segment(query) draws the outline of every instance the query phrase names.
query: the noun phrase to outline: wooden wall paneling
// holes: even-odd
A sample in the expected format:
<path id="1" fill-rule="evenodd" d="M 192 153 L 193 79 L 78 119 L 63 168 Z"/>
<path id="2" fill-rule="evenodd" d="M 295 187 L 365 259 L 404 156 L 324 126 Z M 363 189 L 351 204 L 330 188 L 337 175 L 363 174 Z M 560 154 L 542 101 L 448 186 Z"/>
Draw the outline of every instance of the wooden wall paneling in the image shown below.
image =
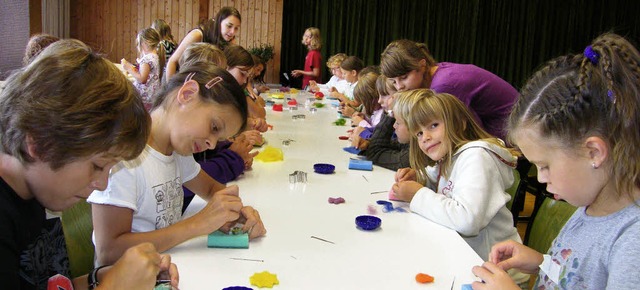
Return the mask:
<path id="1" fill-rule="evenodd" d="M 180 42 L 184 36 L 184 32 L 180 30 L 179 17 L 179 2 L 177 1 L 171 1 L 172 4 L 170 14 L 172 15 L 172 19 L 171 24 L 172 32 L 174 32 L 174 37 L 176 37 L 176 41 Z"/>
<path id="2" fill-rule="evenodd" d="M 185 25 L 184 29 L 187 30 L 191 27 L 192 17 L 193 17 L 192 13 L 192 1 L 190 0 L 185 0 L 184 3 L 184 17 L 180 17 L 182 18 Z"/>
<path id="3" fill-rule="evenodd" d="M 202 21 L 209 18 L 208 14 L 210 9 L 209 0 L 199 0 L 198 21 L 196 24 L 199 24 L 201 20 Z"/>
<path id="4" fill-rule="evenodd" d="M 122 17 L 122 31 L 121 33 L 122 37 L 121 54 L 120 59 L 124 58 L 129 60 L 129 45 L 131 37 L 131 27 L 130 23 L 131 13 L 127 10 L 130 6 L 130 0 L 124 0 L 118 5 L 123 8 L 119 13 Z M 119 62 L 118 59 L 115 59 L 115 62 Z"/>
<path id="5" fill-rule="evenodd" d="M 162 0 L 151 0 L 150 11 L 150 15 L 149 19 L 146 19 L 145 26 L 143 27 L 149 27 L 154 20 L 158 18 L 159 2 Z"/>
<path id="6" fill-rule="evenodd" d="M 117 32 L 116 52 L 115 59 L 117 60 L 123 58 L 125 53 L 125 46 L 126 40 L 129 36 L 124 33 L 124 29 L 125 23 L 124 25 L 126 15 L 124 15 L 123 7 L 125 0 L 116 0 L 116 11 L 115 16 L 120 19 L 117 21 L 117 25 L 116 34 Z"/>

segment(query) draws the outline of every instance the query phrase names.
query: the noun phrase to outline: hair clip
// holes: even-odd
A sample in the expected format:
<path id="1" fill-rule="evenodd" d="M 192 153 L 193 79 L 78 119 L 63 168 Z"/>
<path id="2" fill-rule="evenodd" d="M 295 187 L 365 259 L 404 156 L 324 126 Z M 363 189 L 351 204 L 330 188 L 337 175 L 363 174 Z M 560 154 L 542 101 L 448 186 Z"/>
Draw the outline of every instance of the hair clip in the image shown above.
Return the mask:
<path id="1" fill-rule="evenodd" d="M 617 102 L 616 101 L 616 97 L 615 94 L 612 90 L 608 90 L 607 92 L 607 96 L 609 100 L 613 103 Z"/>
<path id="2" fill-rule="evenodd" d="M 593 49 L 591 45 L 590 45 L 586 47 L 583 53 L 585 57 L 589 59 L 590 60 L 592 64 L 597 65 L 599 60 L 599 54 L 595 51 Z"/>
<path id="3" fill-rule="evenodd" d="M 224 80 L 219 76 L 210 80 L 205 86 L 208 89 L 210 89 L 218 83 Z"/>
<path id="4" fill-rule="evenodd" d="M 189 73 L 185 79 L 185 83 L 193 78 L 193 77 L 196 73 L 194 72 L 190 72 L 192 73 Z"/>

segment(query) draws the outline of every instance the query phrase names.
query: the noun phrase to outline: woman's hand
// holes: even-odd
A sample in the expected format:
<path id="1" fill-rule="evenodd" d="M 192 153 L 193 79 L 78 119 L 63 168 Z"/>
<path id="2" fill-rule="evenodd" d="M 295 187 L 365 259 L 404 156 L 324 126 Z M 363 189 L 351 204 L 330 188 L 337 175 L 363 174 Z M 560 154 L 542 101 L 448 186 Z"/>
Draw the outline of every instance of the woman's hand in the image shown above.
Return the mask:
<path id="1" fill-rule="evenodd" d="M 392 188 L 395 194 L 395 197 L 399 200 L 407 202 L 411 202 L 418 190 L 424 187 L 423 185 L 415 181 L 402 181 L 394 184 Z"/>

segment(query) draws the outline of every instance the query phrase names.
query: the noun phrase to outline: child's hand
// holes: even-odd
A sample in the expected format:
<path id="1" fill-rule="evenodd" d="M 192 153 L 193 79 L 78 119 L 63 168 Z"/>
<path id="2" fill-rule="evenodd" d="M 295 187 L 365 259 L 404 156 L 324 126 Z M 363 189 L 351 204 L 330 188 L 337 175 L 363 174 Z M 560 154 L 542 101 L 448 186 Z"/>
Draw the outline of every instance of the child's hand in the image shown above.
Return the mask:
<path id="1" fill-rule="evenodd" d="M 170 279 L 172 286 L 177 287 L 179 280 L 179 275 L 176 265 L 172 263 L 169 255 L 159 254 L 153 244 L 149 243 L 142 243 L 128 249 L 118 261 L 104 274 L 100 284 L 104 284 L 105 288 L 116 289 L 151 289 L 155 284 L 157 275 L 162 273 Z"/>
<path id="2" fill-rule="evenodd" d="M 335 87 L 331 87 L 330 89 L 329 87 L 329 91 L 330 93 L 337 92 L 337 89 Z"/>
<path id="3" fill-rule="evenodd" d="M 261 118 L 257 118 L 249 117 L 248 120 L 248 124 L 250 128 L 251 129 L 256 130 L 260 132 L 266 132 L 268 129 L 268 124 L 265 119 Z"/>
<path id="4" fill-rule="evenodd" d="M 363 151 L 367 149 L 370 143 L 369 141 L 365 139 L 359 138 L 359 142 L 355 147 L 360 150 Z"/>
<path id="5" fill-rule="evenodd" d="M 221 229 L 223 231 L 228 232 L 235 224 L 239 223 L 243 224 L 242 231 L 248 233 L 250 239 L 262 236 L 266 234 L 266 230 L 263 223 L 261 219 L 258 211 L 253 208 L 249 206 L 246 206 L 241 209 L 241 213 L 240 217 L 236 220 L 228 223 L 224 225 Z"/>
<path id="6" fill-rule="evenodd" d="M 252 165 L 254 157 L 259 153 L 258 151 L 251 153 L 252 148 L 253 150 L 253 145 L 247 140 L 245 135 L 241 134 L 235 138 L 233 142 L 229 147 L 229 149 L 237 153 L 243 160 L 245 165 L 245 169 L 250 169 Z"/>
<path id="7" fill-rule="evenodd" d="M 342 108 L 341 113 L 342 115 L 346 117 L 347 116 L 352 116 L 356 111 L 355 109 L 350 106 L 346 105 Z"/>
<path id="8" fill-rule="evenodd" d="M 249 130 L 241 133 L 251 145 L 256 145 L 261 146 L 264 142 L 263 138 L 259 131 L 255 130 Z"/>
<path id="9" fill-rule="evenodd" d="M 291 73 L 293 77 L 299 77 L 303 75 L 303 71 L 301 70 L 293 70 Z"/>
<path id="10" fill-rule="evenodd" d="M 538 267 L 543 261 L 543 256 L 536 251 L 519 243 L 512 240 L 508 240 L 503 242 L 498 243 L 493 246 L 489 255 L 489 261 L 497 265 L 501 269 L 505 271 L 510 269 L 515 268 L 524 273 L 529 274 L 538 273 Z"/>
<path id="11" fill-rule="evenodd" d="M 336 90 L 330 92 L 330 95 L 332 98 L 339 99 L 341 102 L 343 98 L 344 100 L 344 95 L 339 92 Z"/>
<path id="12" fill-rule="evenodd" d="M 507 289 L 517 290 L 521 289 L 512 279 L 509 274 L 496 265 L 490 262 L 486 262 L 481 266 L 474 266 L 472 269 L 473 274 L 480 278 L 483 282 L 475 281 L 472 285 L 473 289 L 494 289 L 509 290 Z"/>
<path id="13" fill-rule="evenodd" d="M 366 129 L 362 127 L 356 127 L 350 134 L 350 140 L 352 141 L 351 145 L 354 147 L 359 149 L 358 146 L 359 145 L 362 138 L 360 137 L 360 133 L 364 131 Z"/>
<path id="14" fill-rule="evenodd" d="M 365 120 L 364 115 L 365 114 L 355 111 L 351 116 L 352 126 L 357 126 L 359 125 L 361 121 Z M 364 129 L 359 132 L 361 132 L 365 129 L 363 128 Z"/>
<path id="15" fill-rule="evenodd" d="M 411 168 L 401 168 L 399 169 L 398 169 L 395 175 L 395 182 L 408 181 L 416 181 L 417 179 L 416 171 Z"/>
<path id="16" fill-rule="evenodd" d="M 392 188 L 394 192 L 397 199 L 402 201 L 409 202 L 412 200 L 418 190 L 424 187 L 423 185 L 415 181 L 402 181 L 394 184 Z"/>
<path id="17" fill-rule="evenodd" d="M 239 190 L 237 185 L 232 185 L 214 193 L 211 198 L 203 209 L 191 218 L 195 223 L 195 227 L 199 230 L 200 234 L 208 234 L 219 229 L 228 222 L 238 220 L 243 205 L 239 196 Z"/>
<path id="18" fill-rule="evenodd" d="M 121 59 L 121 64 L 124 69 L 128 72 L 129 72 L 133 71 L 134 67 L 132 64 L 125 59 Z"/>

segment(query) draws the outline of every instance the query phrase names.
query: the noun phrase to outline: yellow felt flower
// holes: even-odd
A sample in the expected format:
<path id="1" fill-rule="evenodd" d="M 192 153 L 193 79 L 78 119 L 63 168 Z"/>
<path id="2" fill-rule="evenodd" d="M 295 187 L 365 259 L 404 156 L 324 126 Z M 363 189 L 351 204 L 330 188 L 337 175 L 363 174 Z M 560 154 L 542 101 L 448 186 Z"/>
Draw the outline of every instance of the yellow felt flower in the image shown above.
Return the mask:
<path id="1" fill-rule="evenodd" d="M 277 280 L 277 275 L 270 273 L 267 271 L 262 271 L 264 272 L 256 273 L 250 277 L 250 282 L 251 284 L 261 288 L 265 287 L 268 288 L 272 288 L 274 284 L 275 285 L 279 284 L 278 278 Z"/>

